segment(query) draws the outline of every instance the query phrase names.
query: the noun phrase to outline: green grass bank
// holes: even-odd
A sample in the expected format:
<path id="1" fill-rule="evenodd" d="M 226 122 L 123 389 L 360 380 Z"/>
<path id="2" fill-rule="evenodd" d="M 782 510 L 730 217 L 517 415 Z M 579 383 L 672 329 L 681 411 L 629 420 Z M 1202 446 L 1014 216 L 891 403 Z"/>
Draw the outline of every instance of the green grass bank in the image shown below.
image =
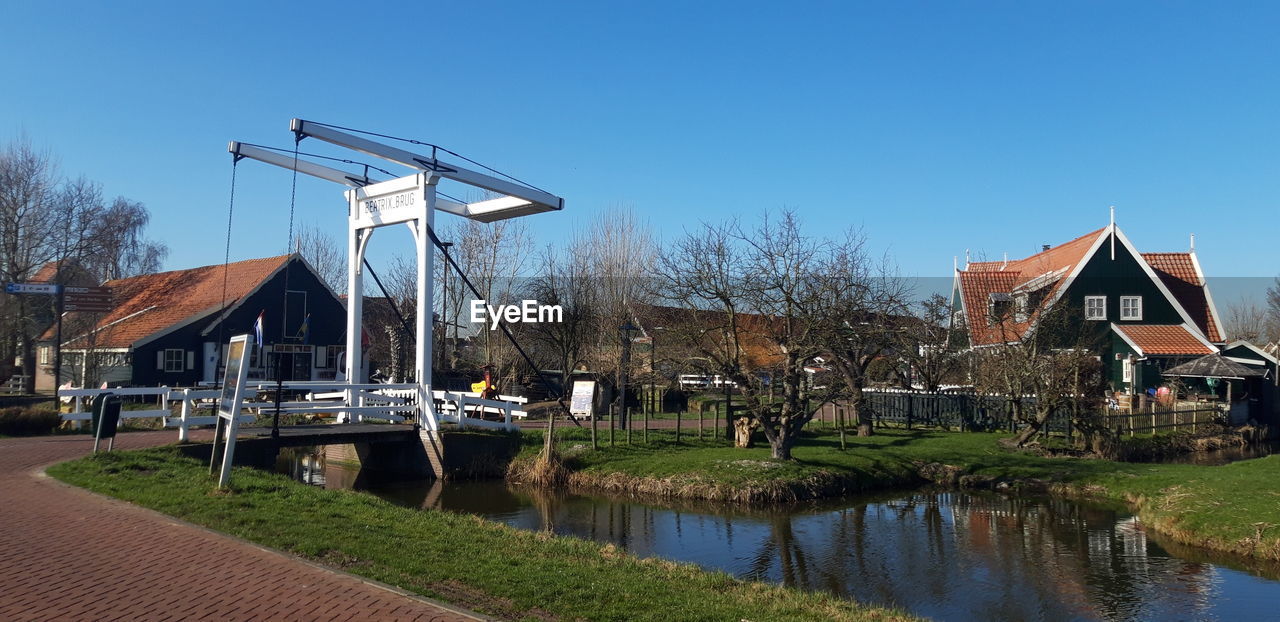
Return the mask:
<path id="1" fill-rule="evenodd" d="M 847 449 L 841 449 L 838 437 L 829 433 L 804 436 L 794 450 L 792 463 L 771 461 L 767 447 L 736 449 L 721 441 L 699 440 L 688 435 L 677 445 L 671 433 L 651 431 L 651 444 L 602 443 L 599 452 L 590 451 L 589 431 L 566 428 L 556 433 L 571 487 L 662 498 L 705 499 L 756 504 L 843 495 L 879 489 L 913 487 L 931 483 L 953 487 L 1042 491 L 1074 497 L 1124 502 L 1148 525 L 1178 543 L 1269 559 L 1280 559 L 1280 455 L 1219 466 L 1127 463 L 1085 458 L 1048 458 L 1003 448 L 999 434 L 885 430 L 870 438 L 846 437 Z M 509 471 L 509 479 L 521 481 L 541 446 L 541 433 L 526 433 L 525 446 Z"/>
<path id="2" fill-rule="evenodd" d="M 109 453 L 56 465 L 48 470 L 57 479 L 270 547 L 504 619 L 555 620 L 914 620 L 900 612 L 865 606 L 830 596 L 734 579 L 729 574 L 704 571 L 690 565 L 654 559 L 640 559 L 612 547 L 577 539 L 523 531 L 471 516 L 399 507 L 367 494 L 320 489 L 296 483 L 285 476 L 237 467 L 231 493 L 214 493 L 205 465 L 180 455 L 174 447 L 141 451 Z"/>

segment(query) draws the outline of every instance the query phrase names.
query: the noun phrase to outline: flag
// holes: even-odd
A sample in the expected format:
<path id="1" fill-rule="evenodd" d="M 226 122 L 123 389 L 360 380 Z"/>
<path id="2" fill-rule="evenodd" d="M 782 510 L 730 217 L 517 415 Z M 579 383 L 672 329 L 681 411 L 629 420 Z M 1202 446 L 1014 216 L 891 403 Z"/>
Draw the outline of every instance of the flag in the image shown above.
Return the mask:
<path id="1" fill-rule="evenodd" d="M 259 350 L 263 347 L 264 341 L 264 316 L 265 310 L 259 312 L 260 313 L 255 322 L 253 327 L 256 345 Z"/>
<path id="2" fill-rule="evenodd" d="M 309 330 L 310 314 L 307 314 L 295 336 L 301 339 L 302 344 L 307 344 L 309 337 Z"/>

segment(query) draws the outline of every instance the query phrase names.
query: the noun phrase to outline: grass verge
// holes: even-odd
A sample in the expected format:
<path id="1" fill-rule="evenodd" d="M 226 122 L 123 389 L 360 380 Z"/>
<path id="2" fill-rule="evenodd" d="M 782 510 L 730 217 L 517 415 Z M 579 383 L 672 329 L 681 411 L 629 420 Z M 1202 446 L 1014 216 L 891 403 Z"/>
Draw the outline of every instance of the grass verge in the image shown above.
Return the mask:
<path id="1" fill-rule="evenodd" d="M 231 494 L 215 494 L 203 464 L 179 455 L 172 447 L 142 451 L 115 452 L 56 465 L 47 472 L 60 480 L 376 580 L 505 619 L 556 620 L 740 620 L 905 620 L 914 618 L 898 612 L 861 605 L 827 595 L 738 580 L 725 573 L 703 571 L 694 566 L 655 559 L 640 559 L 613 548 L 578 539 L 526 532 L 466 515 L 402 508 L 365 494 L 308 487 L 280 475 L 247 469 L 235 469 Z"/>
<path id="2" fill-rule="evenodd" d="M 756 503 L 835 496 L 877 489 L 916 486 L 929 482 L 962 488 L 1027 489 L 1126 502 L 1147 525 L 1180 543 L 1268 559 L 1280 559 L 1280 455 L 1217 466 L 1127 463 L 1085 458 L 1048 458 L 1002 448 L 999 434 L 885 430 L 870 438 L 846 437 L 847 449 L 841 449 L 839 439 L 830 433 L 805 435 L 793 450 L 793 462 L 771 461 L 767 447 L 735 450 L 724 441 L 687 440 L 677 445 L 669 431 L 652 432 L 650 445 L 602 444 L 599 452 L 590 451 L 589 435 L 567 428 L 557 440 L 572 486 L 657 497 L 695 498 Z M 527 432 L 524 448 L 508 472 L 511 479 L 519 480 L 541 442 L 541 432 Z"/>

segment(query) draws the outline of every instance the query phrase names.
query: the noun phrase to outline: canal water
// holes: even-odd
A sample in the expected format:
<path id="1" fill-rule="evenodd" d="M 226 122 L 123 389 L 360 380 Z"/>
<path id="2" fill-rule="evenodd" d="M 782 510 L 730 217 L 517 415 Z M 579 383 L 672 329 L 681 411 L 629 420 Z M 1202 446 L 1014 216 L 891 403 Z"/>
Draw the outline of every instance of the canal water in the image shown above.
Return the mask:
<path id="1" fill-rule="evenodd" d="M 523 529 L 554 532 L 617 545 L 635 554 L 690 562 L 740 577 L 829 592 L 861 602 L 895 606 L 936 620 L 1198 620 L 1271 619 L 1280 605 L 1280 565 L 1212 554 L 1198 549 L 1159 542 L 1133 517 L 1118 509 L 1049 498 L 948 491 L 898 493 L 760 510 L 704 503 L 679 502 L 652 505 L 615 497 L 547 493 L 494 482 L 381 482 L 367 474 L 326 464 L 314 455 L 300 454 L 281 463 L 301 481 L 326 487 L 363 489 L 400 505 L 470 513 Z"/>

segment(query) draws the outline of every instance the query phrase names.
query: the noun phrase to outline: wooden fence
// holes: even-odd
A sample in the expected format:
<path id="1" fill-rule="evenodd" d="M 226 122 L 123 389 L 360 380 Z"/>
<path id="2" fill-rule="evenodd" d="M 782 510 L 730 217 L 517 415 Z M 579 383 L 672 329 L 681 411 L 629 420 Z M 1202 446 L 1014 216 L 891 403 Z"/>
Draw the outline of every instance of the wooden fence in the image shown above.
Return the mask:
<path id="1" fill-rule="evenodd" d="M 873 424 L 878 427 L 924 427 L 971 431 L 1015 431 L 1024 425 L 1015 420 L 1012 401 L 1006 396 L 971 393 L 931 393 L 908 391 L 868 391 L 864 394 L 873 416 Z M 1109 411 L 1103 415 L 1106 428 L 1130 435 L 1188 430 L 1194 432 L 1223 420 L 1223 413 L 1213 405 L 1200 405 L 1190 409 L 1156 409 L 1144 412 Z M 1062 407 L 1052 414 L 1046 426 L 1047 432 L 1068 435 L 1073 434 L 1070 407 Z M 816 418 L 822 421 L 835 422 L 840 418 L 839 409 L 844 409 L 843 419 L 851 423 L 852 414 L 846 404 L 823 404 Z M 1024 412 L 1034 408 L 1035 397 L 1023 398 Z"/>

